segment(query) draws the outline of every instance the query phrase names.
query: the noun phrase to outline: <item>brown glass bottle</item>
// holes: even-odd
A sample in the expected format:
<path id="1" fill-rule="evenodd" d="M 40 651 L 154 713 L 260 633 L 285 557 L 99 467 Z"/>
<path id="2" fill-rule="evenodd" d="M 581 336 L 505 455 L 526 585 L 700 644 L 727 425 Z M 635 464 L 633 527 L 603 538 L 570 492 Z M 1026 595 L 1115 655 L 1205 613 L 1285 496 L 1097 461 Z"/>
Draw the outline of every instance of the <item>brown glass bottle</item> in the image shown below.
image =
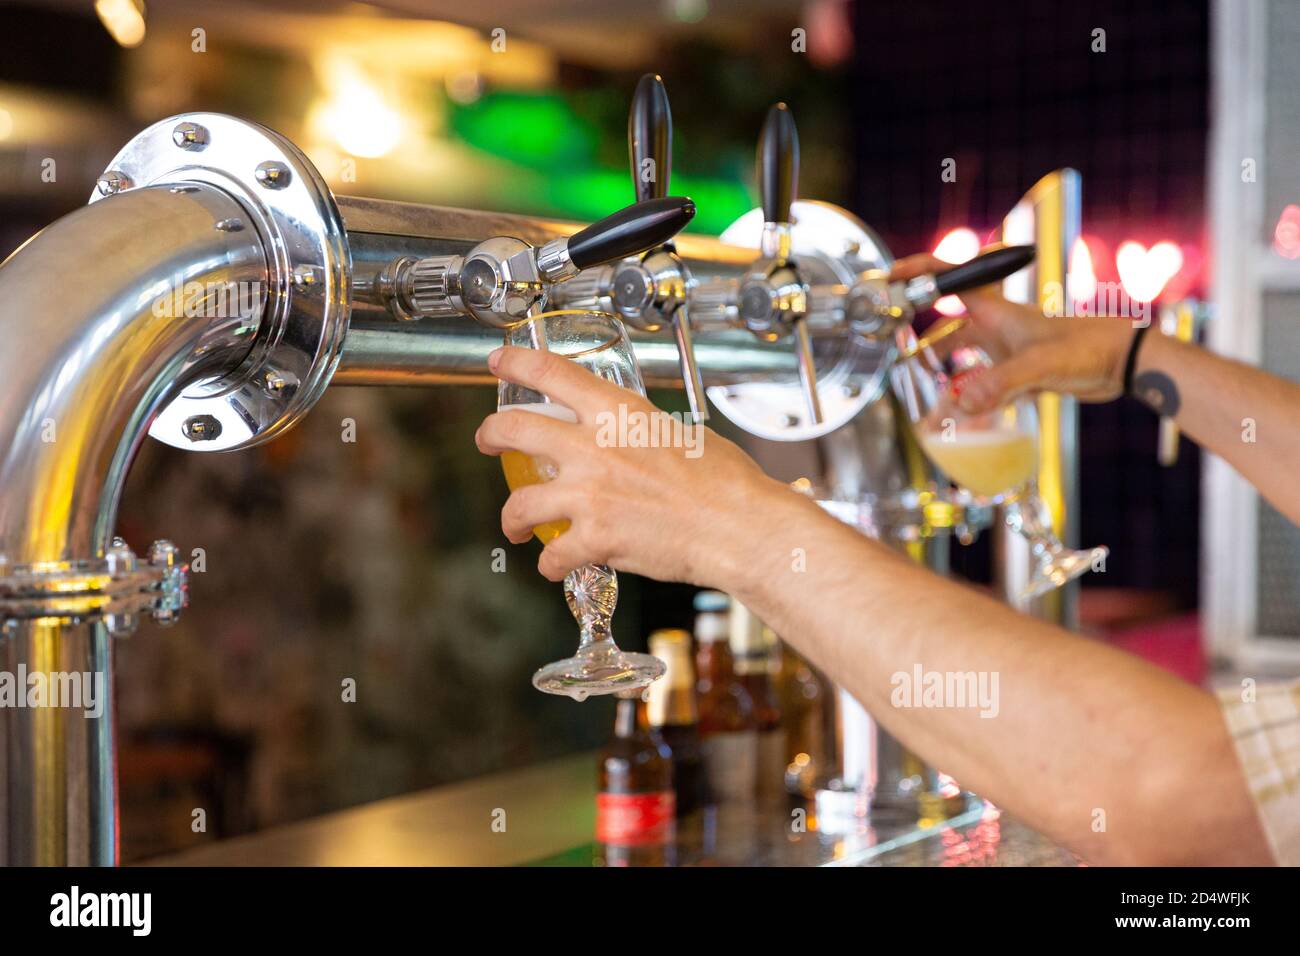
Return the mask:
<path id="1" fill-rule="evenodd" d="M 774 675 L 778 668 L 775 634 L 741 604 L 732 602 L 729 641 L 738 682 L 749 696 L 753 706 L 753 721 L 757 734 L 756 796 L 763 801 L 776 802 L 785 797 L 785 777 L 787 765 L 786 736 Z"/>
<path id="2" fill-rule="evenodd" d="M 645 702 L 638 697 L 617 700 L 614 737 L 601 752 L 599 759 L 596 827 L 597 861 L 610 866 L 644 866 L 669 865 L 672 861 L 675 832 L 675 797 L 672 784 L 671 752 L 657 730 L 649 725 Z"/>
<path id="3" fill-rule="evenodd" d="M 657 630 L 649 638 L 650 653 L 664 661 L 667 669 L 664 675 L 649 687 L 648 716 L 650 725 L 657 729 L 671 750 L 677 818 L 685 817 L 706 804 L 708 796 L 698 718 L 695 670 L 691 652 L 691 635 L 683 630 Z"/>
<path id="4" fill-rule="evenodd" d="M 696 599 L 698 614 L 696 622 L 699 722 L 708 785 L 712 798 L 721 803 L 748 802 L 754 800 L 757 780 L 758 736 L 752 700 L 737 678 L 729 645 L 728 598 L 716 592 L 702 592 Z"/>
<path id="5" fill-rule="evenodd" d="M 786 786 L 789 793 L 813 797 L 818 776 L 826 769 L 828 732 L 827 691 L 823 681 L 813 667 L 787 643 L 780 642 L 780 666 L 779 693 L 786 732 Z"/>

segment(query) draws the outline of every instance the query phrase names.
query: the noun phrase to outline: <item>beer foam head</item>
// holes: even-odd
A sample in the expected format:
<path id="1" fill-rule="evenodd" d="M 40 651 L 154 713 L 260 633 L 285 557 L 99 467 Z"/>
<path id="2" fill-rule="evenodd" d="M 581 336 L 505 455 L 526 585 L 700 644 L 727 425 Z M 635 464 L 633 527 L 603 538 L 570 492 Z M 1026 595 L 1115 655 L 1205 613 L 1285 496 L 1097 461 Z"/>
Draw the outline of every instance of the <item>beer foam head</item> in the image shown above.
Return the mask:
<path id="1" fill-rule="evenodd" d="M 558 420 L 576 424 L 578 420 L 577 414 L 571 409 L 566 406 L 550 402 L 543 403 L 526 403 L 502 406 L 498 407 L 498 412 L 517 411 L 525 411 L 544 415 Z"/>

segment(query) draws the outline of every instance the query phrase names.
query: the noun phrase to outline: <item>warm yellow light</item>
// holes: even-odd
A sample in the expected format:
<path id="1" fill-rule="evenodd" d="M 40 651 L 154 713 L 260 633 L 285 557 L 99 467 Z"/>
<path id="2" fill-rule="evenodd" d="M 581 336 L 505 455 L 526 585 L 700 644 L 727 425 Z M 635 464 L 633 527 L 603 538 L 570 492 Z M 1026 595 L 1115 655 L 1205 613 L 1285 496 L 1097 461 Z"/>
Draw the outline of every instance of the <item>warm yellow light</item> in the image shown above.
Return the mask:
<path id="1" fill-rule="evenodd" d="M 980 247 L 980 240 L 974 231 L 966 227 L 950 230 L 935 247 L 933 255 L 940 260 L 954 265 L 966 262 L 978 254 Z M 965 308 L 958 296 L 951 295 L 940 298 L 934 305 L 935 310 L 946 316 L 955 316 L 964 313 Z"/>
<path id="2" fill-rule="evenodd" d="M 131 48 L 138 46 L 145 39 L 146 27 L 143 0 L 96 0 L 94 8 L 101 21 L 114 40 L 124 47 Z"/>
<path id="3" fill-rule="evenodd" d="M 0 141 L 6 140 L 12 135 L 14 127 L 14 123 L 12 115 L 7 109 L 0 107 Z"/>
<path id="4" fill-rule="evenodd" d="M 1075 302 L 1092 302 L 1097 290 L 1097 281 L 1091 253 L 1083 236 L 1075 238 L 1070 255 L 1066 284 L 1069 295 Z"/>
<path id="5" fill-rule="evenodd" d="M 334 57 L 328 60 L 319 70 L 327 96 L 313 111 L 313 124 L 330 137 L 347 153 L 357 157 L 374 158 L 386 155 L 396 147 L 402 138 L 403 124 L 401 115 L 389 105 L 374 84 L 358 67 L 346 60 Z"/>
<path id="6" fill-rule="evenodd" d="M 947 263 L 956 264 L 964 263 L 978 254 L 980 247 L 979 238 L 972 229 L 965 227 L 950 230 L 936 246 L 933 253 L 935 257 Z"/>

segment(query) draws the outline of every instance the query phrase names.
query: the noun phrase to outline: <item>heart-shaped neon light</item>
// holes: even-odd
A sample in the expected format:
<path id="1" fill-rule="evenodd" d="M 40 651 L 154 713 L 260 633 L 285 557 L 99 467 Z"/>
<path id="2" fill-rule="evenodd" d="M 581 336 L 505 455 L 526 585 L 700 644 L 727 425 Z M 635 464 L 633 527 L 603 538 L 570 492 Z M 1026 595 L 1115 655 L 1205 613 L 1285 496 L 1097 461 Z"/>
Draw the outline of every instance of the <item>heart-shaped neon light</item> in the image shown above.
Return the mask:
<path id="1" fill-rule="evenodd" d="M 1175 243 L 1168 241 L 1158 242 L 1148 249 L 1139 243 L 1131 240 L 1120 244 L 1116 256 L 1116 265 L 1124 289 L 1131 299 L 1140 302 L 1149 302 L 1154 300 L 1165 286 L 1183 267 L 1183 254 Z"/>
<path id="2" fill-rule="evenodd" d="M 1275 227 L 1273 247 L 1281 255 L 1290 259 L 1300 258 L 1300 206 L 1289 204 L 1283 210 Z"/>

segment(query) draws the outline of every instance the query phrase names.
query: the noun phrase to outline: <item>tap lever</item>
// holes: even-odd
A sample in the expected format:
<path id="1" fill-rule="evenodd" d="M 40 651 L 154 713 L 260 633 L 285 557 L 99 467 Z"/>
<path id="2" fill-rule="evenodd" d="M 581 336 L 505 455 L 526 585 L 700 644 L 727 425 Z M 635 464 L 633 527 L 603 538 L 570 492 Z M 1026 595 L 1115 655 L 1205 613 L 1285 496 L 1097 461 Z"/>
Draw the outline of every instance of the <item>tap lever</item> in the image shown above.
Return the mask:
<path id="1" fill-rule="evenodd" d="M 805 321 L 808 310 L 808 286 L 797 265 L 791 258 L 791 209 L 796 196 L 799 161 L 799 141 L 793 117 L 786 103 L 777 103 L 768 112 L 759 139 L 757 151 L 757 176 L 761 193 L 765 222 L 761 243 L 761 256 L 739 289 L 738 312 L 745 326 L 762 338 L 774 338 L 792 335 L 797 355 L 801 382 L 812 424 L 819 424 L 823 421 L 817 385 L 816 369 L 810 334 Z"/>
<path id="2" fill-rule="evenodd" d="M 641 202 L 666 197 L 671 173 L 672 122 L 670 106 L 662 78 L 656 74 L 645 74 L 641 78 L 635 90 L 629 115 L 628 131 L 629 153 L 637 200 Z"/>
<path id="3" fill-rule="evenodd" d="M 791 221 L 791 208 L 796 197 L 800 154 L 797 131 L 791 111 L 783 101 L 770 107 L 758 141 L 758 175 L 765 222 L 788 226 Z"/>
<path id="4" fill-rule="evenodd" d="M 616 267 L 606 300 L 629 326 L 647 332 L 659 332 L 666 325 L 671 325 L 679 356 L 679 366 L 694 420 L 704 422 L 708 417 L 706 397 L 693 350 L 690 320 L 685 303 L 694 279 L 671 243 L 667 241 L 638 258 L 628 260 Z M 670 188 L 672 131 L 671 110 L 663 81 L 657 74 L 643 74 L 633 95 L 628 124 L 628 147 L 635 192 L 640 203 L 661 202 Z"/>
<path id="5" fill-rule="evenodd" d="M 981 254 L 966 262 L 940 273 L 918 277 L 907 284 L 905 294 L 915 309 L 926 308 L 940 297 L 976 288 L 1002 280 L 1028 266 L 1035 259 L 1036 249 L 1034 245 L 1014 245 L 1001 247 Z"/>
<path id="6" fill-rule="evenodd" d="M 565 245 L 567 258 L 573 269 L 570 276 L 580 270 L 640 254 L 668 242 L 689 223 L 696 211 L 693 201 L 685 197 L 664 197 L 635 203 L 594 223 L 565 240 L 555 240 L 543 247 L 543 251 L 560 242 Z M 569 276 L 546 276 L 553 281 Z M 542 265 L 542 252 L 538 253 L 539 266 Z"/>

